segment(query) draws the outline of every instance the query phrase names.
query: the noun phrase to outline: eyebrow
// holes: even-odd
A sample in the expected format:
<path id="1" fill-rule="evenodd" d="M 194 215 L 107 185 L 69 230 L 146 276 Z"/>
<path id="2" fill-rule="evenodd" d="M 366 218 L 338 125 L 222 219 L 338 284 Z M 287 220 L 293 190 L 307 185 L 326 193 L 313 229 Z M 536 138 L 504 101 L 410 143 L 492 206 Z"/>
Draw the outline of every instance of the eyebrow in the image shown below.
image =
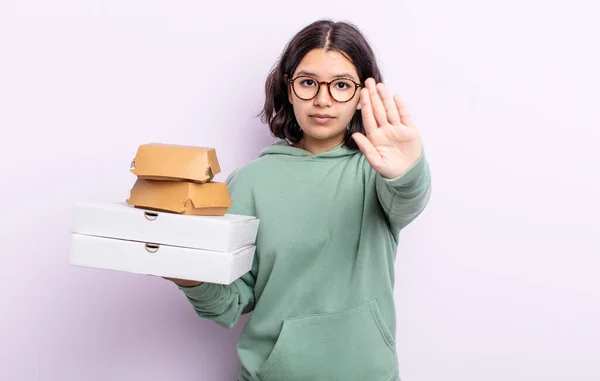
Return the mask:
<path id="1" fill-rule="evenodd" d="M 356 79 L 352 74 L 348 73 L 340 73 L 342 74 L 337 74 L 332 77 L 335 78 L 348 78 L 352 79 L 356 81 Z M 318 77 L 318 75 L 314 73 L 303 70 L 300 71 L 296 73 L 297 76 L 305 75 L 307 76 Z"/>

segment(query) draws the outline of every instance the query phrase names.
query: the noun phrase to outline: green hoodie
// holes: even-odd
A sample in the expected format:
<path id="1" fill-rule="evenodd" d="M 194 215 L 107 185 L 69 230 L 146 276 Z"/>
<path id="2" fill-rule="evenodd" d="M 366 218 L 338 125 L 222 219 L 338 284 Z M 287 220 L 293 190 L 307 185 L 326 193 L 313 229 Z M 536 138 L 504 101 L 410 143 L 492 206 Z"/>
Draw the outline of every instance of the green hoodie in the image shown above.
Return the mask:
<path id="1" fill-rule="evenodd" d="M 423 211 L 430 197 L 430 177 L 428 165 L 424 156 L 405 173 L 396 179 L 385 179 L 372 169 L 362 153 L 340 145 L 326 152 L 315 155 L 281 141 L 265 148 L 257 159 L 233 172 L 226 180 L 233 200 L 229 213 L 256 216 L 260 219 L 256 253 L 251 271 L 228 286 L 206 283 L 193 287 L 180 287 L 200 317 L 210 319 L 227 328 L 234 327 L 242 313 L 253 312 L 242 332 L 237 348 L 242 367 L 239 377 L 240 381 L 323 380 L 366 381 L 391 381 L 399 379 L 395 337 L 396 321 L 393 291 L 395 262 L 399 232 Z"/>

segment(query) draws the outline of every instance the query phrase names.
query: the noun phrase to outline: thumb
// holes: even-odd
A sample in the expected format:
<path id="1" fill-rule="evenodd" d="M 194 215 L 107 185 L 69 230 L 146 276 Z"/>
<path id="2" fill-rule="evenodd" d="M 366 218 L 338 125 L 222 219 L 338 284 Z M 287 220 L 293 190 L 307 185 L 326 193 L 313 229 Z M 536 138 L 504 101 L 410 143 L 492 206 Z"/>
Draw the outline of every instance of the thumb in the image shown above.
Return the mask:
<path id="1" fill-rule="evenodd" d="M 381 156 L 378 151 L 367 137 L 361 133 L 358 132 L 351 135 L 361 151 L 365 156 L 370 165 L 375 169 L 379 168 L 383 163 Z"/>

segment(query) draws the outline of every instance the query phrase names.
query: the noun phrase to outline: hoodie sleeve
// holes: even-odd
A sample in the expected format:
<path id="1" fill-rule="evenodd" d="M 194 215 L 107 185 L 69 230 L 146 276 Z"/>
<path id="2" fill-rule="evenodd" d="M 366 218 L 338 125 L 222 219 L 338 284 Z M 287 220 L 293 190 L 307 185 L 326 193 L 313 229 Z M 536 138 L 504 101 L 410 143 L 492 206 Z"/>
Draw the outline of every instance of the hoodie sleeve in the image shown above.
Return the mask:
<path id="1" fill-rule="evenodd" d="M 229 285 L 225 285 L 209 283 L 203 283 L 194 287 L 186 287 L 178 286 L 184 293 L 187 298 L 192 305 L 198 316 L 214 321 L 225 328 L 233 328 L 237 323 L 241 315 L 250 312 L 254 309 L 255 301 L 254 293 L 255 275 L 258 268 L 258 264 L 257 257 L 255 256 L 251 272 L 247 273 Z"/>
<path id="2" fill-rule="evenodd" d="M 251 271 L 247 273 L 229 285 L 225 285 L 209 283 L 203 283 L 194 287 L 187 287 L 177 286 L 183 292 L 199 316 L 213 321 L 226 328 L 231 328 L 236 325 L 241 315 L 250 312 L 254 309 L 255 301 L 254 287 L 258 270 L 258 255 L 255 254 Z M 251 193 L 249 189 L 245 189 L 235 181 L 236 170 L 224 181 L 228 186 L 233 202 L 232 206 L 227 213 L 246 215 L 254 215 Z"/>
<path id="3" fill-rule="evenodd" d="M 429 167 L 423 150 L 423 152 L 418 161 L 399 177 L 392 179 L 387 179 L 377 173 L 375 182 L 378 199 L 389 220 L 392 231 L 396 237 L 401 230 L 416 218 L 425 208 L 429 201 L 431 193 L 431 179 Z"/>

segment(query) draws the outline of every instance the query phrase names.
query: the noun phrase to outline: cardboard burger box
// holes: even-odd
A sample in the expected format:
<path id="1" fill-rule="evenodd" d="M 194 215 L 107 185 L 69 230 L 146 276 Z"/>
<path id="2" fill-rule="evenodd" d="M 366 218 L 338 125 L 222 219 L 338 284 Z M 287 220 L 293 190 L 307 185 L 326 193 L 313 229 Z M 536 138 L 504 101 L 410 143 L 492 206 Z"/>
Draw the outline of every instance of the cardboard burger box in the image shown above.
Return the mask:
<path id="1" fill-rule="evenodd" d="M 221 171 L 215 148 L 180 145 L 156 143 L 145 144 L 140 145 L 130 167 L 130 171 L 140 179 L 163 180 L 184 180 L 199 183 L 204 183 L 210 181 Z"/>
<path id="2" fill-rule="evenodd" d="M 130 198 L 126 200 L 129 205 L 147 209 L 153 209 L 174 212 L 174 213 L 198 215 L 213 216 L 223 216 L 231 205 L 232 201 L 225 183 L 209 182 L 201 184 L 191 182 L 177 181 L 164 181 L 140 179 L 138 178 L 130 192 Z"/>
<path id="3" fill-rule="evenodd" d="M 160 210 L 183 214 L 222 216 L 233 203 L 225 183 L 212 182 L 214 175 L 220 173 L 220 168 L 214 148 L 153 143 L 140 146 L 130 168 L 131 172 L 137 175 L 137 180 L 132 188 L 128 204 L 140 208 Z"/>
<path id="4" fill-rule="evenodd" d="M 140 146 L 129 170 L 138 177 L 126 202 L 102 204 L 78 203 L 73 207 L 72 242 L 70 262 L 74 265 L 224 284 L 230 284 L 251 269 L 255 251 L 254 245 L 258 231 L 259 221 L 256 217 L 227 214 L 231 201 L 226 184 L 211 181 L 220 170 L 214 149 L 210 148 L 152 143 Z"/>

